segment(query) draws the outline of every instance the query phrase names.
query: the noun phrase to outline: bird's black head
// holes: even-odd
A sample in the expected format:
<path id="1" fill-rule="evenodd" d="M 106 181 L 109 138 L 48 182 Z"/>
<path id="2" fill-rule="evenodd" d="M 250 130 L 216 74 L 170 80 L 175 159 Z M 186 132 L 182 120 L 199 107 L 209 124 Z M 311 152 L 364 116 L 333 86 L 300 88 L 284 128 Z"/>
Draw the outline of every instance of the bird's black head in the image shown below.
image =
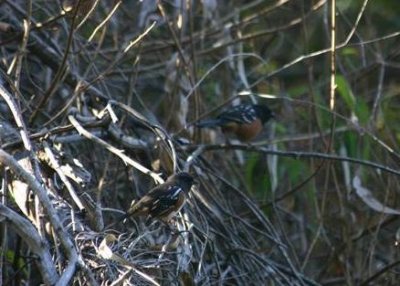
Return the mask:
<path id="1" fill-rule="evenodd" d="M 256 104 L 254 105 L 253 106 L 254 110 L 255 110 L 257 115 L 261 120 L 263 124 L 270 120 L 270 119 L 275 117 L 273 112 L 265 105 L 262 105 Z"/>
<path id="2" fill-rule="evenodd" d="M 177 184 L 183 188 L 183 190 L 188 192 L 191 188 L 194 183 L 194 178 L 189 173 L 185 172 L 180 172 L 168 178 L 168 181 L 172 180 Z"/>

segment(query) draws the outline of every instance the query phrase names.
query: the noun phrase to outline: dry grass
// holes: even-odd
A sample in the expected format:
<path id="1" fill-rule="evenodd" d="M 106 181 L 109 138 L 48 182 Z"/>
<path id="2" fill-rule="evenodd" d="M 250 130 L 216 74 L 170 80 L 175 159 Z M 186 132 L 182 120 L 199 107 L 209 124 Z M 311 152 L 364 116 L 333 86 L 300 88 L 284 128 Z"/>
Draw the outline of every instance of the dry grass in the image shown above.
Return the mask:
<path id="1" fill-rule="evenodd" d="M 336 33 L 329 32 L 330 3 L 321 1 L 101 1 L 64 1 L 65 12 L 57 1 L 3 1 L 0 5 L 1 78 L 0 123 L 2 201 L 0 205 L 1 231 L 1 279 L 5 285 L 35 285 L 39 283 L 67 285 L 352 285 L 397 285 L 399 252 L 394 245 L 398 223 L 399 163 L 398 63 L 398 24 L 394 19 L 399 5 L 372 3 L 337 3 Z M 191 170 L 200 185 L 192 190 L 187 204 L 170 228 L 160 222 L 132 219 L 109 227 L 132 202 L 177 169 Z M 269 105 L 276 115 L 276 120 L 267 124 L 263 133 L 251 144 L 227 144 L 218 130 L 196 130 L 191 123 L 209 116 L 233 101 L 256 101 Z M 336 61 L 330 62 L 332 34 L 336 37 Z M 330 86 L 331 67 L 336 68 L 336 94 Z M 333 97 L 335 101 L 334 111 L 329 104 Z"/>

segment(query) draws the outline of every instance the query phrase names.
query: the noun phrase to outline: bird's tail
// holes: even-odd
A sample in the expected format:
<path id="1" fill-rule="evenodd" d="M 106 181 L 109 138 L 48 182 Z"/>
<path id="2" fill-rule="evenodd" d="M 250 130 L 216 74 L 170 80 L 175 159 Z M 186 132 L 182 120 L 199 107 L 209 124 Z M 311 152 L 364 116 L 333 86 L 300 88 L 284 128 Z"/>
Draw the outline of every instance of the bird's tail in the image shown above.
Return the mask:
<path id="1" fill-rule="evenodd" d="M 219 119 L 204 119 L 206 120 L 202 120 L 195 123 L 194 125 L 199 128 L 214 128 L 223 125 L 223 122 Z"/>

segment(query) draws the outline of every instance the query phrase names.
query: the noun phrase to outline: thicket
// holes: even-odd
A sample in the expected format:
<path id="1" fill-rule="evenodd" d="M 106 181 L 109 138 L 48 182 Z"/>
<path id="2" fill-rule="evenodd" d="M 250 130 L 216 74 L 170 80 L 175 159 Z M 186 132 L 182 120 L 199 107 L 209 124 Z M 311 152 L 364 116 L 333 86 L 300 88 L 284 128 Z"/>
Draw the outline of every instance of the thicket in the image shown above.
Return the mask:
<path id="1" fill-rule="evenodd" d="M 1 192 L 0 215 L 0 280 L 6 285 L 198 285 L 398 285 L 399 255 L 396 247 L 399 207 L 399 150 L 400 130 L 399 63 L 400 7 L 396 1 L 155 1 L 96 1 L 92 0 L 38 1 L 0 0 L 0 162 Z M 129 208 L 131 202 L 178 170 L 189 170 L 199 183 L 190 193 L 188 202 L 169 228 L 163 223 L 137 218 L 107 227 Z M 197 129 L 194 123 L 238 102 L 257 102 L 268 106 L 276 115 L 253 142 L 246 143 L 227 138 L 218 130 Z"/>

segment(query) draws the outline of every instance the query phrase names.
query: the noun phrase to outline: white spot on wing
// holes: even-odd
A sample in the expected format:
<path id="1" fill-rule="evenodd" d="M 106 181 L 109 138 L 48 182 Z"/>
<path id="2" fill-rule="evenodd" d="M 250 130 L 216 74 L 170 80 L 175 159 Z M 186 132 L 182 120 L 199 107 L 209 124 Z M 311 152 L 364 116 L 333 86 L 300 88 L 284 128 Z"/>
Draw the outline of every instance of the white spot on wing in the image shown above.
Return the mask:
<path id="1" fill-rule="evenodd" d="M 169 194 L 169 197 L 172 199 L 178 199 L 179 194 L 183 191 L 182 190 L 180 187 L 174 186 L 172 186 L 168 188 L 168 192 L 169 191 L 173 192 Z"/>
<path id="2" fill-rule="evenodd" d="M 243 121 L 243 122 L 250 123 L 254 121 L 256 117 L 256 113 L 253 107 L 249 105 L 242 105 L 241 108 L 241 117 Z"/>

